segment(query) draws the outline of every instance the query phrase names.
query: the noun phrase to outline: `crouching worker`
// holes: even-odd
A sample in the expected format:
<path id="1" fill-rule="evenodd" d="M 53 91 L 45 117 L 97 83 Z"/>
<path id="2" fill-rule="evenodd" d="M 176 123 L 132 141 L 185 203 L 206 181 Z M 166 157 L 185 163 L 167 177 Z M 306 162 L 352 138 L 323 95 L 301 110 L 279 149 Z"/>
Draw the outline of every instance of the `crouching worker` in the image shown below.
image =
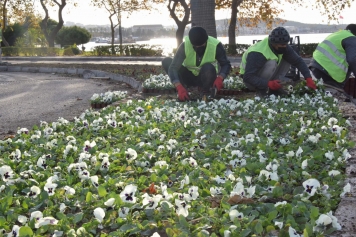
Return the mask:
<path id="1" fill-rule="evenodd" d="M 308 67 L 304 61 L 293 49 L 289 44 L 290 36 L 287 30 L 282 27 L 277 27 L 271 31 L 268 37 L 261 41 L 249 47 L 247 51 L 243 54 L 242 61 L 240 65 L 240 73 L 247 88 L 256 91 L 258 96 L 264 97 L 271 94 L 278 95 L 284 95 L 289 94 L 283 90 L 281 83 L 287 82 L 287 78 L 285 76 L 288 72 L 291 66 L 292 65 L 296 67 L 302 74 L 306 80 L 306 85 L 310 88 L 315 90 L 316 86 L 312 78 Z"/>
<path id="2" fill-rule="evenodd" d="M 322 78 L 325 86 L 332 94 L 339 94 L 340 92 L 346 95 L 344 88 L 345 84 L 349 78 L 352 71 L 356 76 L 356 24 L 350 24 L 344 29 L 331 34 L 324 39 L 321 43 L 319 43 L 316 49 L 313 53 L 313 58 L 310 62 L 309 67 L 315 77 L 318 79 Z"/>
<path id="3" fill-rule="evenodd" d="M 163 59 L 162 64 L 165 71 L 169 76 L 172 83 L 176 88 L 178 92 L 178 99 L 181 101 L 185 101 L 190 100 L 187 89 L 189 87 L 198 87 L 204 97 L 214 97 L 217 91 L 221 90 L 223 87 L 223 81 L 229 73 L 231 68 L 230 62 L 227 58 L 226 52 L 220 41 L 215 38 L 209 36 L 204 28 L 200 27 L 193 27 L 189 32 L 189 36 L 185 37 L 183 43 L 181 43 L 173 59 L 169 57 Z"/>

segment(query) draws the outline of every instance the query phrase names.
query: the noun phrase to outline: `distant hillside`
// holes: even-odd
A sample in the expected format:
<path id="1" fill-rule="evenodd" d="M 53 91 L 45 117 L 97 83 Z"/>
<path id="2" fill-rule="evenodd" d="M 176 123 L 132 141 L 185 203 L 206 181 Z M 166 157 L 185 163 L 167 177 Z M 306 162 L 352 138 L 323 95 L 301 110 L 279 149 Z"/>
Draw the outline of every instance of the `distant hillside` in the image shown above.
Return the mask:
<path id="1" fill-rule="evenodd" d="M 326 33 L 330 33 L 335 31 L 339 29 L 344 29 L 348 25 L 346 24 L 310 24 L 293 21 L 286 21 L 283 23 L 277 25 L 279 26 L 283 26 L 287 28 L 293 32 L 313 32 Z M 221 20 L 217 20 L 216 23 L 218 29 L 226 29 L 228 25 L 228 19 L 223 19 Z M 237 22 L 237 29 L 241 30 L 255 28 L 266 29 L 266 24 L 262 23 L 261 23 L 255 27 L 240 27 Z"/>

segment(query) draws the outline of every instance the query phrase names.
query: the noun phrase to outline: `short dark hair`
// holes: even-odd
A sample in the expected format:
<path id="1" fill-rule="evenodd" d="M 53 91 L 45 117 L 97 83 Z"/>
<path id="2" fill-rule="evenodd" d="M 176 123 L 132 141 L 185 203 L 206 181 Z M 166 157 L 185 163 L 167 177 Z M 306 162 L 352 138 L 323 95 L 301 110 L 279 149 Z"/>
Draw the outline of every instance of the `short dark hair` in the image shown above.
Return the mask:
<path id="1" fill-rule="evenodd" d="M 348 25 L 347 25 L 345 29 L 350 31 L 352 34 L 356 36 L 356 24 L 350 24 Z"/>

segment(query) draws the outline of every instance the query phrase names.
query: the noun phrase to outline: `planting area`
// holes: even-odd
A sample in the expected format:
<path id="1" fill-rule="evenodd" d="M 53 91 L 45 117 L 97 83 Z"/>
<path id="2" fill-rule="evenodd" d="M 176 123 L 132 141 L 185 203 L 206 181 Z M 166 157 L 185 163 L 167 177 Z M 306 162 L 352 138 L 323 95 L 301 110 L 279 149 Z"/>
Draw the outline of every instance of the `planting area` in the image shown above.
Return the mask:
<path id="1" fill-rule="evenodd" d="M 309 91 L 302 82 L 296 86 L 289 97 L 281 98 L 272 96 L 265 100 L 255 97 L 244 99 L 222 98 L 205 103 L 200 101 L 180 103 L 174 99 L 157 97 L 125 97 L 102 109 L 91 109 L 89 100 L 94 94 L 88 95 L 87 108 L 71 119 L 60 117 L 50 121 L 44 120 L 34 127 L 21 127 L 15 131 L 15 136 L 0 141 L 0 228 L 6 237 L 9 232 L 16 236 L 277 236 L 324 236 L 342 228 L 335 215 L 335 211 L 342 197 L 350 196 L 351 186 L 346 180 L 345 168 L 354 144 L 350 138 L 351 123 L 339 109 L 338 101 L 323 90 L 323 86 L 319 84 L 316 92 Z"/>

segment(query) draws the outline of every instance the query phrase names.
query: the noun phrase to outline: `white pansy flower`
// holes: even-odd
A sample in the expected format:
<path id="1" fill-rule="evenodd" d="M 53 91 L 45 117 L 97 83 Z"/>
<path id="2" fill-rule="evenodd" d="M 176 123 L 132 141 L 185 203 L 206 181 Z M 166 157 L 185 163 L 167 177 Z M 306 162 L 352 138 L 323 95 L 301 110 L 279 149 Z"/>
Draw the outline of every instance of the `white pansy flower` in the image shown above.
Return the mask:
<path id="1" fill-rule="evenodd" d="M 325 157 L 329 159 L 329 160 L 333 160 L 334 156 L 334 152 L 330 151 L 329 151 L 325 153 Z"/>
<path id="2" fill-rule="evenodd" d="M 137 190 L 137 186 L 136 186 L 132 184 L 128 184 L 120 194 L 120 196 L 123 202 L 134 203 L 136 203 L 136 199 L 135 194 Z"/>
<path id="3" fill-rule="evenodd" d="M 343 191 L 340 195 L 340 197 L 344 197 L 345 195 L 346 194 L 351 192 L 351 187 L 350 183 L 348 183 L 344 186 Z"/>
<path id="4" fill-rule="evenodd" d="M 99 208 L 95 208 L 93 212 L 94 215 L 97 220 L 101 223 L 103 220 L 105 216 L 105 212 L 102 208 L 98 207 Z"/>
<path id="5" fill-rule="evenodd" d="M 189 206 L 186 201 L 182 201 L 178 199 L 175 199 L 176 213 L 179 217 L 179 215 L 184 215 L 182 216 L 187 217 L 189 215 L 189 211 L 187 210 L 190 208 L 190 204 Z"/>
<path id="6" fill-rule="evenodd" d="M 285 201 L 280 202 L 275 203 L 274 207 L 275 205 L 275 207 L 282 206 L 286 205 L 288 203 Z"/>
<path id="7" fill-rule="evenodd" d="M 296 153 L 295 154 L 296 157 L 300 157 L 303 151 L 303 150 L 299 145 L 299 147 Z"/>
<path id="8" fill-rule="evenodd" d="M 119 210 L 119 217 L 124 219 L 129 214 L 130 208 L 126 207 L 120 207 Z"/>
<path id="9" fill-rule="evenodd" d="M 115 198 L 112 198 L 108 199 L 105 203 L 104 201 L 104 205 L 110 207 L 114 207 L 115 205 L 114 206 L 115 200 Z"/>
<path id="10" fill-rule="evenodd" d="M 28 218 L 26 216 L 20 215 L 18 216 L 18 220 L 23 226 L 28 220 Z"/>
<path id="11" fill-rule="evenodd" d="M 229 211 L 229 216 L 231 221 L 233 222 L 236 218 L 238 219 L 242 219 L 244 217 L 243 213 L 240 212 L 235 209 L 233 209 Z"/>
<path id="12" fill-rule="evenodd" d="M 308 159 L 307 159 L 303 160 L 303 161 L 301 165 L 301 167 L 303 170 L 307 168 L 308 164 Z"/>
<path id="13" fill-rule="evenodd" d="M 309 179 L 303 182 L 303 187 L 305 188 L 305 192 L 306 192 L 311 196 L 313 196 L 317 190 L 319 187 L 320 189 L 320 182 L 318 180 L 314 179 Z"/>
<path id="14" fill-rule="evenodd" d="M 340 171 L 336 170 L 332 170 L 328 172 L 328 175 L 333 177 L 340 174 Z"/>
<path id="15" fill-rule="evenodd" d="M 297 233 L 295 229 L 290 226 L 288 231 L 289 235 L 289 237 L 303 237 L 303 235 Z"/>
<path id="16" fill-rule="evenodd" d="M 46 183 L 44 187 L 44 190 L 49 194 L 47 195 L 52 196 L 56 193 L 55 192 L 54 193 L 55 189 L 58 185 L 55 183 Z"/>
<path id="17" fill-rule="evenodd" d="M 75 189 L 68 186 L 63 187 L 63 189 L 67 191 L 65 193 L 68 195 L 74 195 L 75 193 Z"/>
<path id="18" fill-rule="evenodd" d="M 275 221 L 274 225 L 275 223 L 275 227 L 276 226 L 280 229 L 282 229 L 284 224 L 283 222 Z"/>
<path id="19" fill-rule="evenodd" d="M 125 150 L 126 158 L 127 160 L 131 161 L 136 159 L 137 157 L 137 153 L 134 149 L 130 148 L 128 148 L 126 152 Z"/>
<path id="20" fill-rule="evenodd" d="M 40 188 L 36 186 L 32 186 L 30 189 L 30 192 L 28 193 L 27 194 L 28 197 L 35 198 L 40 194 L 41 190 Z"/>
<path id="21" fill-rule="evenodd" d="M 50 225 L 57 225 L 58 221 L 58 220 L 52 217 L 43 217 L 45 218 L 40 218 L 37 222 L 36 220 L 35 227 L 36 228 L 40 228 L 41 226 Z"/>
<path id="22" fill-rule="evenodd" d="M 62 211 L 62 214 L 65 210 L 67 206 L 63 203 L 61 203 L 59 209 L 61 213 Z"/>

